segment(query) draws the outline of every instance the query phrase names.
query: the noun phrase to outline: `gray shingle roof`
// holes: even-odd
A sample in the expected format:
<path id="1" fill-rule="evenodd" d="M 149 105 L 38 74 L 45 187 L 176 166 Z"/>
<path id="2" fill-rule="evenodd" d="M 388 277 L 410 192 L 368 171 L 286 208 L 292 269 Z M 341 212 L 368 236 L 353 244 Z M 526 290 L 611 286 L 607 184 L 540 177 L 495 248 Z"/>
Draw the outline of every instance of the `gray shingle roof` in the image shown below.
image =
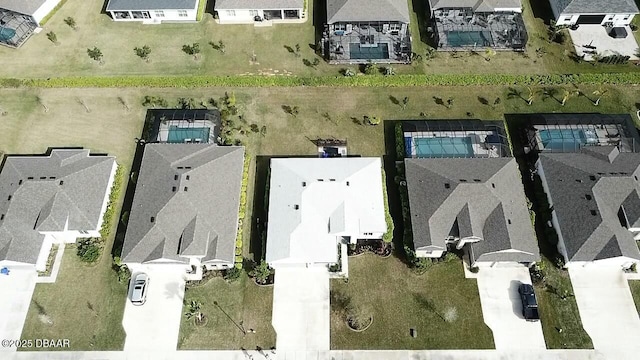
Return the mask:
<path id="1" fill-rule="evenodd" d="M 639 12 L 634 0 L 549 0 L 552 8 L 556 14 L 636 14 Z"/>
<path id="2" fill-rule="evenodd" d="M 244 147 L 212 145 L 208 144 L 146 144 L 122 252 L 122 258 L 125 263 L 141 263 L 161 259 L 188 263 L 188 256 L 198 257 L 203 262 L 233 262 L 237 227 L 244 154 Z"/>
<path id="3" fill-rule="evenodd" d="M 278 9 L 302 9 L 304 5 L 304 0 L 217 0 L 215 3 L 215 10 L 234 9 L 249 9 L 253 10 Z"/>
<path id="4" fill-rule="evenodd" d="M 536 240 L 530 219 L 516 161 L 512 158 L 453 158 L 447 159 L 427 158 L 425 159 L 405 159 L 405 165 L 415 249 L 444 250 L 446 238 L 450 235 L 458 237 L 475 237 L 481 240 L 473 245 L 475 261 L 494 261 L 498 259 L 505 261 L 530 262 L 540 259 Z M 451 234 L 451 229 L 455 229 L 457 223 L 459 234 Z"/>
<path id="5" fill-rule="evenodd" d="M 109 189 L 108 184 L 115 165 L 115 158 L 108 156 L 89 156 L 89 150 L 77 149 L 53 149 L 49 155 L 41 156 L 8 156 L 0 173 L 0 213 L 4 216 L 0 223 L 0 259 L 35 264 L 39 254 L 44 237 L 40 232 L 58 232 L 65 231 L 65 225 L 70 230 L 84 231 L 97 230 L 101 220 L 101 210 Z"/>
<path id="6" fill-rule="evenodd" d="M 105 11 L 143 10 L 168 10 L 173 9 L 178 10 L 195 9 L 198 3 L 198 0 L 109 0 Z M 199 0 L 203 2 L 207 0 Z"/>
<path id="7" fill-rule="evenodd" d="M 497 8 L 522 8 L 521 0 L 429 0 L 432 10 L 450 8 L 471 8 L 475 11 L 493 11 Z"/>
<path id="8" fill-rule="evenodd" d="M 640 187 L 635 178 L 640 175 L 640 153 L 619 153 L 612 161 L 586 149 L 578 153 L 541 153 L 539 159 L 558 221 L 569 261 L 590 261 L 607 256 L 617 256 L 617 253 L 640 260 L 640 253 L 633 239 L 633 234 L 623 226 L 620 217 L 621 205 L 628 204 L 631 216 L 637 216 L 637 194 Z M 613 147 L 605 147 L 611 151 Z"/>
<path id="9" fill-rule="evenodd" d="M 408 8 L 408 4 L 406 0 L 327 0 L 327 23 L 331 24 L 337 22 L 382 21 L 397 21 L 407 23 L 410 21 Z"/>
<path id="10" fill-rule="evenodd" d="M 0 0 L 0 8 L 9 10 L 23 14 L 32 15 L 44 4 L 46 0 Z"/>

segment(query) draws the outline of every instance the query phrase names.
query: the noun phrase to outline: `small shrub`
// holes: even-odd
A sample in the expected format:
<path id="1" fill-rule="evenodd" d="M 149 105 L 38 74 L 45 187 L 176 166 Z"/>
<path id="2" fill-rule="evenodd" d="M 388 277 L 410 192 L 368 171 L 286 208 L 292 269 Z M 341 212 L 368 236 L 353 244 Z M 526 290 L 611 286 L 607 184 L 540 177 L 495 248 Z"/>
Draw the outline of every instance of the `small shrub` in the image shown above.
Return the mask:
<path id="1" fill-rule="evenodd" d="M 74 30 L 77 30 L 77 25 L 75 19 L 72 17 L 68 17 L 64 19 L 64 23 L 68 25 L 68 26 Z"/>
<path id="2" fill-rule="evenodd" d="M 378 73 L 378 67 L 374 64 L 366 64 L 364 67 L 363 73 L 367 75 L 374 75 Z"/>
<path id="3" fill-rule="evenodd" d="M 242 266 L 238 267 L 234 267 L 229 269 L 224 270 L 224 274 L 223 276 L 224 280 L 228 281 L 229 282 L 233 282 L 237 281 L 240 277 L 242 273 Z"/>
<path id="4" fill-rule="evenodd" d="M 243 266 L 242 262 L 237 262 L 234 264 L 234 268 L 240 270 L 244 267 Z"/>
<path id="5" fill-rule="evenodd" d="M 76 244 L 77 246 L 77 254 L 83 262 L 92 263 L 96 262 L 99 258 L 101 254 L 102 247 L 98 240 L 93 238 L 86 238 L 84 239 L 79 239 Z"/>
<path id="6" fill-rule="evenodd" d="M 46 34 L 46 35 L 49 40 L 53 43 L 56 44 L 58 43 L 57 38 L 57 36 L 55 32 L 51 31 Z"/>
<path id="7" fill-rule="evenodd" d="M 446 262 L 456 261 L 460 259 L 455 253 L 449 251 L 445 253 L 443 260 Z"/>
<path id="8" fill-rule="evenodd" d="M 377 116 L 365 116 L 365 122 L 369 124 L 370 125 L 378 125 L 381 123 L 381 119 Z"/>
<path id="9" fill-rule="evenodd" d="M 261 284 L 265 284 L 271 274 L 271 270 L 265 260 L 262 260 L 260 264 L 252 269 L 249 273 L 249 276 L 255 279 L 256 281 L 257 282 Z"/>
<path id="10" fill-rule="evenodd" d="M 242 263 L 243 259 L 244 258 L 240 255 L 236 255 L 235 258 L 235 262 L 238 263 Z"/>
<path id="11" fill-rule="evenodd" d="M 396 75 L 396 73 L 395 68 L 394 68 L 391 66 L 386 66 L 384 70 L 384 74 L 385 76 L 389 76 Z"/>
<path id="12" fill-rule="evenodd" d="M 89 57 L 95 61 L 102 62 L 103 56 L 103 55 L 100 49 L 96 47 L 95 47 L 91 49 L 87 49 L 87 53 Z"/>
<path id="13" fill-rule="evenodd" d="M 479 267 L 477 266 L 473 266 L 469 268 L 469 270 L 471 273 L 475 273 L 474 274 L 479 272 Z"/>
<path id="14" fill-rule="evenodd" d="M 355 72 L 351 69 L 350 68 L 346 68 L 341 71 L 341 72 L 343 76 L 347 77 L 351 77 L 355 76 Z"/>

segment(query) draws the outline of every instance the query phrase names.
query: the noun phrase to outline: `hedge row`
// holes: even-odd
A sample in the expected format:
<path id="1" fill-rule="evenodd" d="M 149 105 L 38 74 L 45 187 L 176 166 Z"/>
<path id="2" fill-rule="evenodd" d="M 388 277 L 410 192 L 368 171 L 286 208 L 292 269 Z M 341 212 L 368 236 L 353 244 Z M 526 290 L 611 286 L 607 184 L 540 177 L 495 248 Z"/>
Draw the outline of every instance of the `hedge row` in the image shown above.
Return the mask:
<path id="1" fill-rule="evenodd" d="M 243 260 L 242 256 L 243 242 L 243 221 L 246 215 L 247 192 L 249 171 L 250 160 L 250 156 L 247 154 L 245 154 L 243 169 L 241 188 L 240 199 L 238 227 L 237 231 L 236 244 L 236 249 L 235 268 L 242 269 Z"/>
<path id="2" fill-rule="evenodd" d="M 387 195 L 386 178 L 386 174 L 384 168 L 382 170 L 382 180 L 383 196 L 384 204 L 385 218 L 387 229 L 386 233 L 383 236 L 383 241 L 387 243 L 392 243 L 393 237 L 395 226 L 391 215 L 389 209 L 388 199 Z"/>
<path id="3" fill-rule="evenodd" d="M 66 88 L 109 88 L 132 87 L 172 88 L 221 87 L 284 87 L 307 86 L 370 87 L 437 86 L 459 86 L 482 85 L 513 86 L 582 84 L 589 85 L 607 84 L 612 85 L 640 85 L 640 72 L 626 73 L 561 74 L 551 75 L 520 75 L 498 74 L 432 74 L 381 76 L 355 76 L 351 77 L 337 76 L 308 77 L 290 76 L 151 76 L 77 77 L 64 77 L 44 79 L 27 79 L 5 78 L 0 79 L 0 87 Z"/>

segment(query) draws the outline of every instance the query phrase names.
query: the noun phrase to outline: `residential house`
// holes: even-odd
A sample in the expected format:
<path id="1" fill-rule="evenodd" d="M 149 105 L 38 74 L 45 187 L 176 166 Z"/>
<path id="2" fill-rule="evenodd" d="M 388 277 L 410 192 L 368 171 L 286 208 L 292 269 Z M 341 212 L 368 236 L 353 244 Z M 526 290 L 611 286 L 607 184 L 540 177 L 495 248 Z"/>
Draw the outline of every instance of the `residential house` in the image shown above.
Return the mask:
<path id="1" fill-rule="evenodd" d="M 91 155 L 87 149 L 53 149 L 47 155 L 33 156 L 7 156 L 0 172 L 0 267 L 13 265 L 32 266 L 39 271 L 45 271 L 52 244 L 73 243 L 79 238 L 100 237 L 100 232 L 117 166 L 114 156 Z"/>
<path id="2" fill-rule="evenodd" d="M 266 260 L 272 268 L 328 266 L 339 262 L 338 248 L 339 244 L 355 244 L 358 239 L 380 239 L 387 230 L 385 219 L 381 162 L 380 158 L 357 158 L 298 158 L 272 159 L 271 163 L 266 251 Z"/>
<path id="3" fill-rule="evenodd" d="M 41 22 L 62 0 L 0 0 L 0 44 L 12 47 L 18 47 L 28 39 Z"/>
<path id="4" fill-rule="evenodd" d="M 243 24 L 270 25 L 273 23 L 297 23 L 306 21 L 306 17 L 305 0 L 217 0 L 214 8 L 217 13 L 218 19 L 221 24 Z"/>
<path id="5" fill-rule="evenodd" d="M 492 48 L 498 50 L 523 50 L 527 41 L 527 34 L 522 16 L 522 5 L 520 0 L 429 0 L 433 25 L 432 30 L 436 38 L 437 48 L 441 50 L 454 50 L 468 48 L 474 49 L 479 48 Z"/>
<path id="6" fill-rule="evenodd" d="M 145 23 L 159 23 L 168 21 L 173 22 L 194 22 L 196 21 L 199 2 L 208 0 L 138 0 L 134 1 L 128 0 L 109 0 L 106 7 L 106 10 L 114 21 L 141 21 Z"/>
<path id="7" fill-rule="evenodd" d="M 219 110 L 215 109 L 152 109 L 147 111 L 148 132 L 144 137 L 147 142 L 176 143 L 209 143 L 214 144 L 218 142 L 221 125 L 221 115 Z"/>
<path id="8" fill-rule="evenodd" d="M 405 159 L 405 167 L 414 247 L 417 257 L 439 258 L 450 248 L 465 250 L 472 266 L 492 266 L 496 264 L 510 266 L 527 265 L 540 259 L 536 238 L 527 207 L 526 200 L 516 160 L 511 157 L 495 157 L 491 158 L 439 158 Z"/>
<path id="9" fill-rule="evenodd" d="M 630 24 L 634 16 L 640 12 L 634 0 L 549 0 L 553 14 L 556 20 L 556 25 L 576 25 L 589 24 L 618 26 L 626 26 Z"/>
<path id="10" fill-rule="evenodd" d="M 122 261 L 134 271 L 143 270 L 146 265 L 161 264 L 169 269 L 173 265 L 180 271 L 193 269 L 199 273 L 203 265 L 208 269 L 223 269 L 233 267 L 234 262 L 244 154 L 244 147 L 220 146 L 209 144 L 166 144 L 158 143 L 145 145 L 122 252 Z"/>
<path id="11" fill-rule="evenodd" d="M 326 22 L 321 43 L 323 54 L 331 64 L 391 63 L 411 63 L 411 37 L 409 27 L 410 20 L 407 0 L 327 0 L 326 12 L 327 16 Z"/>
<path id="12" fill-rule="evenodd" d="M 634 263 L 640 262 L 640 252 L 636 243 L 640 238 L 640 186 L 638 178 L 640 174 L 640 153 L 624 152 L 618 146 L 588 146 L 571 153 L 540 153 L 536 165 L 536 169 L 547 197 L 552 216 L 552 224 L 557 234 L 558 241 L 557 247 L 567 266 L 602 266 L 629 267 Z"/>

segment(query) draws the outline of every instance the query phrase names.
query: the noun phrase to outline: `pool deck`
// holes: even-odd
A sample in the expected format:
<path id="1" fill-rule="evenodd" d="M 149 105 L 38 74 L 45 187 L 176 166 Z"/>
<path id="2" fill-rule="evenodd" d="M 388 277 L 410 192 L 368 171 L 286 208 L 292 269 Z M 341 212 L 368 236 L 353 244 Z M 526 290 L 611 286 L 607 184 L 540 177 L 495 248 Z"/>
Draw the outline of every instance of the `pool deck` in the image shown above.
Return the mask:
<path id="1" fill-rule="evenodd" d="M 386 63 L 410 63 L 410 38 L 407 34 L 388 32 L 380 32 L 371 26 L 353 26 L 352 31 L 343 35 L 338 35 L 332 34 L 327 37 L 325 45 L 328 49 L 330 60 L 329 62 L 333 64 L 348 63 L 364 63 L 368 61 Z M 365 47 L 375 48 L 380 46 L 380 44 L 387 44 L 388 49 L 386 58 L 374 59 L 351 59 L 350 44 L 355 43 L 362 44 L 361 37 L 373 36 L 373 43 L 364 43 Z"/>
<path id="2" fill-rule="evenodd" d="M 209 122 L 209 127 L 206 121 L 200 121 L 192 128 L 184 127 L 177 126 L 182 122 L 178 121 L 168 121 L 164 123 L 160 123 L 160 130 L 158 133 L 157 141 L 165 143 L 168 142 L 172 142 L 170 134 L 172 130 L 171 127 L 176 126 L 179 128 L 178 131 L 182 130 L 186 131 L 194 129 L 207 128 L 209 129 L 209 137 L 206 139 L 199 139 L 201 143 L 216 143 L 215 133 L 213 130 L 215 125 Z M 196 140 L 195 138 L 190 140 Z"/>
<path id="3" fill-rule="evenodd" d="M 416 149 L 416 139 L 421 138 L 462 138 L 467 137 L 471 138 L 471 145 L 474 153 L 472 157 L 500 157 L 503 155 L 499 153 L 499 147 L 493 146 L 486 146 L 484 143 L 488 135 L 495 135 L 495 132 L 491 131 L 443 131 L 439 132 L 404 132 L 404 138 L 411 138 L 411 154 L 406 154 L 415 157 L 418 155 Z"/>
<path id="4" fill-rule="evenodd" d="M 543 129 L 537 129 L 535 132 L 535 137 L 539 151 L 563 151 L 556 149 L 544 147 L 543 140 L 540 135 L 540 131 L 551 130 L 568 130 L 591 131 L 595 134 L 595 141 L 586 142 L 586 138 L 584 139 L 581 138 L 577 140 L 585 140 L 581 145 L 599 146 L 614 145 L 621 145 L 623 149 L 631 149 L 632 147 L 628 139 L 621 137 L 618 128 L 614 125 L 610 126 L 604 125 L 605 126 L 586 125 L 578 127 L 570 125 L 556 125 Z M 576 150 L 569 148 L 571 152 Z"/>

